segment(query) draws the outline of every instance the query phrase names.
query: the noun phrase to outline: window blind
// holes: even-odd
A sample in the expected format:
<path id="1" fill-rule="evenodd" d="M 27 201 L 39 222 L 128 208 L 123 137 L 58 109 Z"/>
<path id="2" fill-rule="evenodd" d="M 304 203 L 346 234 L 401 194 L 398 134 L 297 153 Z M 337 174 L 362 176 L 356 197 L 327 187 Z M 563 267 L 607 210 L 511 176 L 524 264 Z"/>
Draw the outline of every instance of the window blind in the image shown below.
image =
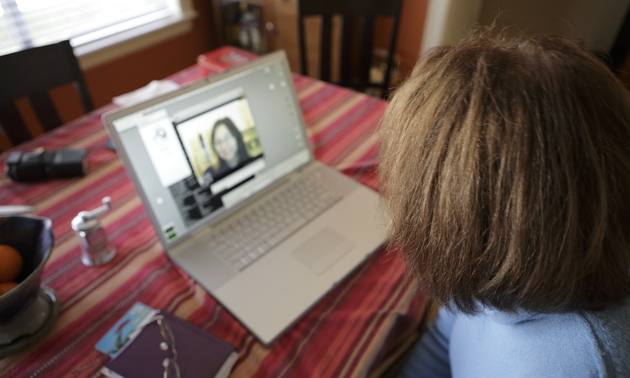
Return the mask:
<path id="1" fill-rule="evenodd" d="M 162 18 L 169 17 L 179 10 L 176 5 L 180 2 L 172 0 L 0 0 L 0 55 L 31 47 L 44 45 L 64 40 L 69 38 L 74 46 L 145 24 Z"/>

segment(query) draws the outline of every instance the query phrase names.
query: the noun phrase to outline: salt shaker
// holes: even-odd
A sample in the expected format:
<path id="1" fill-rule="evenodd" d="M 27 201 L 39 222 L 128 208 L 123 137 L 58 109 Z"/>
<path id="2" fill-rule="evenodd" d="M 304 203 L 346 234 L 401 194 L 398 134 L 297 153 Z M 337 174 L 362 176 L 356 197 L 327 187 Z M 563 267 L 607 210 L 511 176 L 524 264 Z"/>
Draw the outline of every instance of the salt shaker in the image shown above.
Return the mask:
<path id="1" fill-rule="evenodd" d="M 116 252 L 109 244 L 107 236 L 102 227 L 97 217 L 107 211 L 111 208 L 110 201 L 111 197 L 106 197 L 101 200 L 104 205 L 90 211 L 82 211 L 72 220 L 71 225 L 79 240 L 82 251 L 81 261 L 87 266 L 97 266 L 105 264 L 112 260 Z"/>

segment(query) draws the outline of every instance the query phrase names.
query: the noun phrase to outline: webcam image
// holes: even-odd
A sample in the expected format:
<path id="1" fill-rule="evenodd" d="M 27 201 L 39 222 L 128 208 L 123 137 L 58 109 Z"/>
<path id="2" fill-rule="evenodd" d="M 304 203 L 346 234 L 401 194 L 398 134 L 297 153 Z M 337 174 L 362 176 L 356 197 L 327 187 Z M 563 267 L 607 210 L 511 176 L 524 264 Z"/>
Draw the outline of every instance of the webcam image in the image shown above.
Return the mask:
<path id="1" fill-rule="evenodd" d="M 234 100 L 177 125 L 177 130 L 187 155 L 194 174 L 201 186 L 208 186 L 263 157 L 263 152 L 248 102 L 245 97 L 240 97 Z"/>

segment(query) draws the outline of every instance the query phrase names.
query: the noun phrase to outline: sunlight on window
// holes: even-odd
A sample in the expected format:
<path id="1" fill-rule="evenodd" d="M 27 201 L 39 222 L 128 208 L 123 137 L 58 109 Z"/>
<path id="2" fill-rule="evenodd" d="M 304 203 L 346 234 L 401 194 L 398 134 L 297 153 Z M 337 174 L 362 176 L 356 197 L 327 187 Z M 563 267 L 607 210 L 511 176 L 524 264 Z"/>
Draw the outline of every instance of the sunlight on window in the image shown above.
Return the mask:
<path id="1" fill-rule="evenodd" d="M 75 47 L 81 43 L 88 43 L 97 38 L 105 38 L 110 35 L 123 32 L 140 26 L 176 15 L 180 12 L 182 0 L 0 0 L 7 12 L 0 9 L 0 54 L 4 54 L 35 46 L 39 46 L 68 39 L 72 40 Z"/>
<path id="2" fill-rule="evenodd" d="M 65 6 L 72 3 L 80 4 L 83 0 L 16 0 L 17 8 L 22 12 L 27 12 L 51 8 L 58 6 Z"/>
<path id="3" fill-rule="evenodd" d="M 9 30 L 7 26 L 7 21 L 5 15 L 4 10 L 0 5 L 0 54 L 10 51 L 14 46 L 13 39 Z"/>

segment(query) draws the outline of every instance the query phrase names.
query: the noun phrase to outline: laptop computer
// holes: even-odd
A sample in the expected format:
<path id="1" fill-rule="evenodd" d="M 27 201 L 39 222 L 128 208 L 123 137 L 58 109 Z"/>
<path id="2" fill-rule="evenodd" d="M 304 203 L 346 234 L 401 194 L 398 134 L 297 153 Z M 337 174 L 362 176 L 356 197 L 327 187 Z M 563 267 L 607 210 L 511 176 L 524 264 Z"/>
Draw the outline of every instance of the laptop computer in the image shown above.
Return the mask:
<path id="1" fill-rule="evenodd" d="M 316 160 L 310 150 L 304 122 L 285 54 L 280 51 L 212 76 L 146 102 L 104 114 L 103 120 L 121 159 L 169 256 L 216 299 L 265 345 L 271 344 L 333 288 L 385 242 L 384 222 L 379 215 L 377 193 Z M 309 198 L 313 203 L 305 208 L 300 203 Z"/>

